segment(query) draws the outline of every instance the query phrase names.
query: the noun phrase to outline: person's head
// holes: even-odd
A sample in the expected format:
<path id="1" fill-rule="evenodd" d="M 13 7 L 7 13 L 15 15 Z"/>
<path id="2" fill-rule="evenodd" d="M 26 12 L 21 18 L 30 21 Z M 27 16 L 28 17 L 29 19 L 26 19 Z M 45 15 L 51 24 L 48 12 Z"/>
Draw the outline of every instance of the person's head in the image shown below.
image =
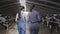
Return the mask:
<path id="1" fill-rule="evenodd" d="M 34 10 L 35 5 L 32 5 L 30 9 L 31 12 L 33 8 Z"/>
<path id="2" fill-rule="evenodd" d="M 21 12 L 24 8 L 24 6 L 21 6 L 20 8 Z"/>

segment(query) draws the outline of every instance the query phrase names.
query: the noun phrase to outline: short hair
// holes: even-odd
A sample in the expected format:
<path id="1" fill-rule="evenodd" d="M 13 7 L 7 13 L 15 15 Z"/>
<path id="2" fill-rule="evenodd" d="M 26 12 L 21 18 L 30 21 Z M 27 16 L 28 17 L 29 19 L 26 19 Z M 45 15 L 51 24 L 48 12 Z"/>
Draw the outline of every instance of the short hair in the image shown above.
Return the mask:
<path id="1" fill-rule="evenodd" d="M 34 4 L 30 7 L 33 8 L 35 7 L 35 4 Z"/>

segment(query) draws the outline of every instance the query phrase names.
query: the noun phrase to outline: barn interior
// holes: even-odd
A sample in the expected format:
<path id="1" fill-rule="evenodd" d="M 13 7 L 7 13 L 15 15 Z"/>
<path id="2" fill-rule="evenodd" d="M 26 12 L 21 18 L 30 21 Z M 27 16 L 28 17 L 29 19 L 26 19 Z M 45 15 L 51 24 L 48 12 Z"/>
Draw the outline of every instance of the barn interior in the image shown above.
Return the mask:
<path id="1" fill-rule="evenodd" d="M 8 29 L 11 29 L 15 22 L 16 13 L 19 11 L 20 4 L 19 0 L 0 0 L 0 34 L 9 34 L 6 32 L 10 31 Z M 11 33 L 12 32 L 10 32 L 10 33 Z"/>
<path id="2" fill-rule="evenodd" d="M 42 20 L 41 24 L 40 24 L 40 31 L 39 31 L 39 34 L 60 34 L 59 32 L 60 32 L 60 31 L 58 31 L 58 28 L 60 30 L 60 25 L 59 24 L 60 22 L 59 23 L 55 23 L 59 25 L 57 27 L 55 27 L 56 25 L 50 24 L 52 20 L 52 23 L 54 23 L 60 21 L 60 17 L 59 16 L 60 15 L 60 0 L 28 0 L 26 1 L 27 11 L 29 11 L 31 6 L 34 4 L 35 5 L 35 8 L 33 9 L 39 12 L 40 16 L 41 16 Z M 51 20 L 51 18 L 50 17 L 52 17 L 53 16 L 57 18 L 53 20 L 53 19 Z M 56 19 L 59 21 L 56 21 Z M 51 25 L 51 28 L 50 28 Z M 50 19 L 49 18 L 50 18 Z M 50 21 L 49 21 L 50 20 Z M 50 25 L 49 24 L 50 24 Z M 55 27 L 55 28 L 54 28 Z"/>
<path id="3" fill-rule="evenodd" d="M 25 0 L 26 1 L 26 8 L 27 10 L 26 11 L 29 11 L 31 6 L 34 4 L 35 5 L 35 8 L 34 9 L 39 12 L 40 15 L 41 16 L 40 30 L 39 30 L 39 34 L 60 34 L 60 31 L 56 30 L 59 29 L 60 30 L 60 0 Z M 0 18 L 0 34 L 18 34 L 18 31 L 17 31 L 17 23 L 15 23 L 15 17 L 17 12 L 19 11 L 19 8 L 21 5 L 20 5 L 20 0 L 0 0 L 0 17 L 2 17 Z M 49 25 L 48 23 L 50 23 L 50 21 L 48 21 L 49 20 L 48 18 L 52 17 L 53 16 L 56 17 L 57 21 L 51 20 L 54 21 L 54 24 L 55 22 L 58 22 L 57 24 L 59 25 L 55 27 L 55 26 L 52 25 L 51 24 Z M 50 28 L 51 25 L 51 28 Z M 3 18 L 1 19 L 1 18 Z M 23 0 L 24 1 L 24 0 Z M 23 4 L 24 4 L 24 3 Z M 52 27 L 53 26 L 53 27 Z"/>

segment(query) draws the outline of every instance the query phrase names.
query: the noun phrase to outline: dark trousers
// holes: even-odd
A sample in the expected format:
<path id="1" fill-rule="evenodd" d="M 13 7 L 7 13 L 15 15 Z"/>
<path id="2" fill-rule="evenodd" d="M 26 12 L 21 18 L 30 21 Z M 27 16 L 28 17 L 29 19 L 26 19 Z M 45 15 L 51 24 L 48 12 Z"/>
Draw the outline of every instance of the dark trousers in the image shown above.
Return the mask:
<path id="1" fill-rule="evenodd" d="M 39 26 L 38 23 L 31 23 L 30 26 L 30 34 L 38 34 L 39 30 Z"/>

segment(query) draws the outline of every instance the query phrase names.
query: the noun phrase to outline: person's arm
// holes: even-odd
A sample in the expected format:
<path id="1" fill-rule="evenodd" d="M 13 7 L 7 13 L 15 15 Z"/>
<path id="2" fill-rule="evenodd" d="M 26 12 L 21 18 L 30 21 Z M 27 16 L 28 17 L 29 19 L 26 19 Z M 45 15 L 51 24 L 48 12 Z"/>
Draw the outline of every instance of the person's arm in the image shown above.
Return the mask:
<path id="1" fill-rule="evenodd" d="M 29 18 L 27 17 L 29 17 L 28 14 L 29 13 L 24 13 L 24 20 L 27 22 L 29 22 Z"/>
<path id="2" fill-rule="evenodd" d="M 23 13 L 23 19 L 25 23 L 26 21 L 26 15 L 27 14 Z"/>
<path id="3" fill-rule="evenodd" d="M 27 22 L 30 22 L 30 18 L 29 13 L 27 17 Z"/>
<path id="4" fill-rule="evenodd" d="M 41 18 L 39 13 L 37 12 L 38 23 L 39 22 L 41 22 Z"/>
<path id="5" fill-rule="evenodd" d="M 17 12 L 15 20 L 17 23 L 18 19 L 19 14 Z"/>

